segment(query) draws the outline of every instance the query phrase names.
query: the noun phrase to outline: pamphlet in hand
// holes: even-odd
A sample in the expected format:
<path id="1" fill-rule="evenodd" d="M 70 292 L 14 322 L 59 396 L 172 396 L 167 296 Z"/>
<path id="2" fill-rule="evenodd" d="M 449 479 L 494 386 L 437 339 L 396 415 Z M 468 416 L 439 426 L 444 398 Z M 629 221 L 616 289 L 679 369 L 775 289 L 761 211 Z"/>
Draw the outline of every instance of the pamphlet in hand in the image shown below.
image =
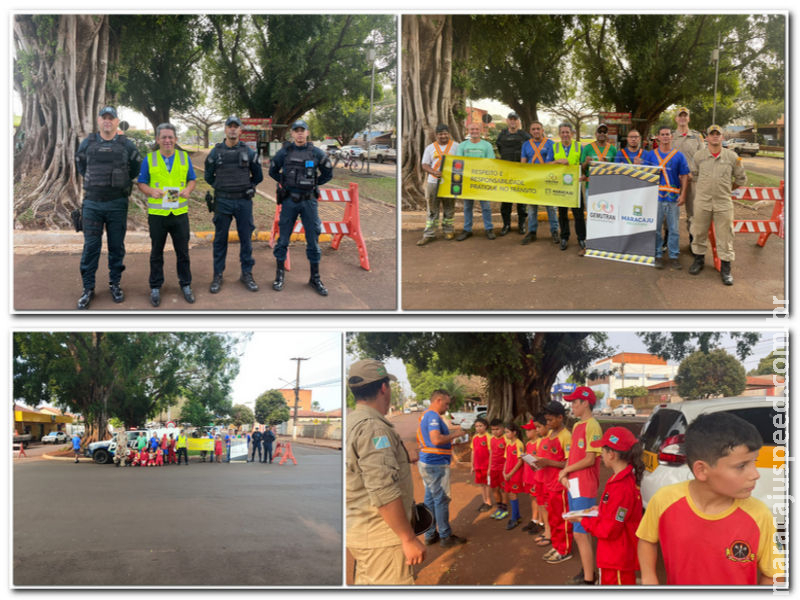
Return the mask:
<path id="1" fill-rule="evenodd" d="M 567 519 L 573 517 L 581 517 L 579 518 L 588 517 L 598 517 L 599 512 L 597 507 L 591 507 L 593 508 L 570 511 L 562 514 L 562 519 Z"/>
<path id="2" fill-rule="evenodd" d="M 535 467 L 538 459 L 537 457 L 527 453 L 523 455 L 522 454 L 521 458 L 525 463 L 532 467 Z"/>

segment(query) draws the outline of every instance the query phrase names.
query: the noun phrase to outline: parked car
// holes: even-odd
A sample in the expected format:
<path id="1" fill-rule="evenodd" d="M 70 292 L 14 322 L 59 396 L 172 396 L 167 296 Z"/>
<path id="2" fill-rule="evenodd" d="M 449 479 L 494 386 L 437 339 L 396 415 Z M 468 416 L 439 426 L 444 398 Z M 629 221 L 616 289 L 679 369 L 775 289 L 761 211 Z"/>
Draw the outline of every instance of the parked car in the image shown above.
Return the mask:
<path id="1" fill-rule="evenodd" d="M 383 144 L 370 145 L 369 151 L 371 159 L 375 160 L 379 163 L 385 162 L 386 160 L 397 161 L 397 153 L 395 149 Z"/>
<path id="2" fill-rule="evenodd" d="M 685 430 L 701 414 L 725 412 L 739 416 L 754 425 L 761 435 L 764 445 L 759 453 L 756 465 L 761 476 L 751 494 L 771 508 L 779 529 L 785 525 L 785 516 L 779 513 L 784 508 L 781 503 L 769 498 L 777 484 L 774 468 L 784 461 L 776 461 L 775 456 L 786 456 L 786 449 L 776 451 L 776 440 L 786 437 L 778 431 L 780 423 L 786 424 L 785 413 L 782 420 L 772 402 L 781 398 L 740 396 L 705 400 L 697 400 L 660 405 L 655 408 L 640 434 L 645 468 L 641 483 L 641 491 L 644 507 L 660 487 L 694 478 L 687 464 L 683 446 Z M 780 500 L 787 496 L 775 496 Z"/>
<path id="3" fill-rule="evenodd" d="M 734 138 L 729 140 L 728 139 L 727 148 L 734 151 L 739 155 L 746 154 L 753 156 L 756 156 L 760 149 L 760 145 L 755 142 L 750 142 L 743 138 Z"/>
<path id="4" fill-rule="evenodd" d="M 64 443 L 69 440 L 68 436 L 64 432 L 58 431 L 52 431 L 42 437 L 42 444 L 51 444 Z"/>
<path id="5" fill-rule="evenodd" d="M 349 145 L 340 147 L 340 152 L 346 152 L 351 154 L 355 156 L 359 156 L 366 153 L 364 149 L 359 146 L 355 145 Z"/>
<path id="6" fill-rule="evenodd" d="M 20 434 L 15 432 L 13 436 L 13 444 L 22 444 L 23 448 L 27 448 L 32 440 L 32 436 L 30 433 Z"/>
<path id="7" fill-rule="evenodd" d="M 600 410 L 600 414 L 606 416 L 611 416 L 612 414 L 612 407 L 608 405 L 604 405 Z"/>
<path id="8" fill-rule="evenodd" d="M 634 406 L 630 404 L 622 404 L 612 409 L 612 416 L 636 416 L 636 410 Z"/>

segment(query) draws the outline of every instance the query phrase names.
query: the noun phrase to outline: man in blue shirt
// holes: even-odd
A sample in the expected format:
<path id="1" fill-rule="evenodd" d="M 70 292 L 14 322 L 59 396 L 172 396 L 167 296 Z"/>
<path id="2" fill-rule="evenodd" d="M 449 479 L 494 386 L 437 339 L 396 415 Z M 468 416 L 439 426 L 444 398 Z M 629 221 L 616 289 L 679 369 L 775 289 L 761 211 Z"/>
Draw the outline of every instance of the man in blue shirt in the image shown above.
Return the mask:
<path id="1" fill-rule="evenodd" d="M 75 457 L 75 462 L 77 463 L 79 462 L 80 450 L 81 441 L 78 433 L 75 433 L 72 439 L 72 444 L 73 450 Z"/>
<path id="2" fill-rule="evenodd" d="M 546 162 L 546 158 L 552 151 L 553 141 L 545 137 L 542 122 L 534 121 L 530 127 L 531 138 L 522 145 L 521 163 L 542 164 Z M 527 205 L 527 215 L 528 223 L 527 232 L 520 245 L 526 245 L 536 240 L 536 235 L 538 227 L 538 205 Z M 552 206 L 546 206 L 551 235 L 554 243 L 559 244 L 559 234 L 556 207 Z"/>
<path id="3" fill-rule="evenodd" d="M 671 147 L 673 134 L 670 127 L 660 127 L 658 134 L 658 148 L 647 153 L 644 163 L 661 167 L 662 171 L 659 185 L 656 250 L 654 266 L 658 269 L 664 269 L 662 234 L 663 223 L 666 219 L 668 232 L 667 245 L 671 268 L 675 270 L 682 269 L 679 260 L 679 228 L 680 206 L 684 204 L 690 168 L 683 154 Z"/>
<path id="4" fill-rule="evenodd" d="M 456 438 L 463 436 L 465 432 L 459 425 L 451 431 L 442 418 L 447 411 L 451 400 L 450 394 L 440 389 L 433 392 L 430 401 L 430 407 L 421 418 L 417 432 L 417 441 L 420 448 L 418 468 L 425 486 L 424 502 L 434 515 L 433 525 L 425 533 L 425 544 L 430 545 L 439 540 L 442 547 L 448 548 L 466 542 L 464 538 L 452 534 L 449 521 L 451 442 Z"/>

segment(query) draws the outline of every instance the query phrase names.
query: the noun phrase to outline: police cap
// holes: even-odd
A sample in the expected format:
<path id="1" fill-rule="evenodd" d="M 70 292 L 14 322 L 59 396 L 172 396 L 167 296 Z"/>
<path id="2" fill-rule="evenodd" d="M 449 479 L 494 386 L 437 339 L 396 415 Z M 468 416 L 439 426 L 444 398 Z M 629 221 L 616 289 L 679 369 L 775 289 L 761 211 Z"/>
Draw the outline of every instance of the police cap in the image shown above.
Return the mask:
<path id="1" fill-rule="evenodd" d="M 241 127 L 242 123 L 239 117 L 235 116 L 236 115 L 232 115 L 227 118 L 225 125 L 226 127 L 231 125 L 234 124 L 240 127 Z"/>
<path id="2" fill-rule="evenodd" d="M 291 129 L 291 130 L 302 129 L 308 130 L 309 128 L 307 124 L 304 120 L 297 120 L 292 124 Z"/>
<path id="3" fill-rule="evenodd" d="M 719 125 L 715 124 L 713 124 L 708 127 L 707 132 L 709 135 L 713 132 L 718 132 L 716 133 L 723 134 L 722 129 Z"/>
<path id="4" fill-rule="evenodd" d="M 112 106 L 104 106 L 100 111 L 99 113 L 99 117 L 102 117 L 107 114 L 110 114 L 114 119 L 118 118 L 118 115 L 116 109 Z"/>

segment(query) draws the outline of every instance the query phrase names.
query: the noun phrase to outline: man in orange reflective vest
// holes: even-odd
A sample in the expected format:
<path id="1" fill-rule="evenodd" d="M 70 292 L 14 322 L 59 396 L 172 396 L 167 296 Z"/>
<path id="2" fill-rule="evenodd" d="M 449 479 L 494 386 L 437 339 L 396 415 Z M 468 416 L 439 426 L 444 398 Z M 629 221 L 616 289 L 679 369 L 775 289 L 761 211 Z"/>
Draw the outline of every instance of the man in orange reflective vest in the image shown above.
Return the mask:
<path id="1" fill-rule="evenodd" d="M 439 389 L 432 393 L 429 410 L 424 413 L 420 420 L 417 432 L 417 439 L 419 446 L 419 459 L 418 468 L 425 486 L 424 502 L 434 515 L 434 520 L 430 529 L 425 532 L 425 544 L 430 545 L 439 541 L 441 547 L 447 548 L 464 543 L 466 539 L 452 534 L 449 522 L 451 444 L 454 439 L 464 435 L 465 431 L 459 426 L 450 429 L 442 417 L 447 411 L 451 401 L 450 395 L 444 390 Z"/>
<path id="2" fill-rule="evenodd" d="M 423 236 L 416 244 L 422 246 L 434 241 L 438 224 L 440 203 L 442 211 L 442 228 L 446 239 L 451 241 L 454 237 L 455 198 L 437 198 L 439 182 L 442 176 L 441 169 L 444 156 L 457 154 L 458 145 L 450 137 L 448 125 L 440 124 L 436 128 L 436 140 L 425 148 L 422 160 L 422 170 L 428 174 L 426 181 L 427 220 Z"/>

